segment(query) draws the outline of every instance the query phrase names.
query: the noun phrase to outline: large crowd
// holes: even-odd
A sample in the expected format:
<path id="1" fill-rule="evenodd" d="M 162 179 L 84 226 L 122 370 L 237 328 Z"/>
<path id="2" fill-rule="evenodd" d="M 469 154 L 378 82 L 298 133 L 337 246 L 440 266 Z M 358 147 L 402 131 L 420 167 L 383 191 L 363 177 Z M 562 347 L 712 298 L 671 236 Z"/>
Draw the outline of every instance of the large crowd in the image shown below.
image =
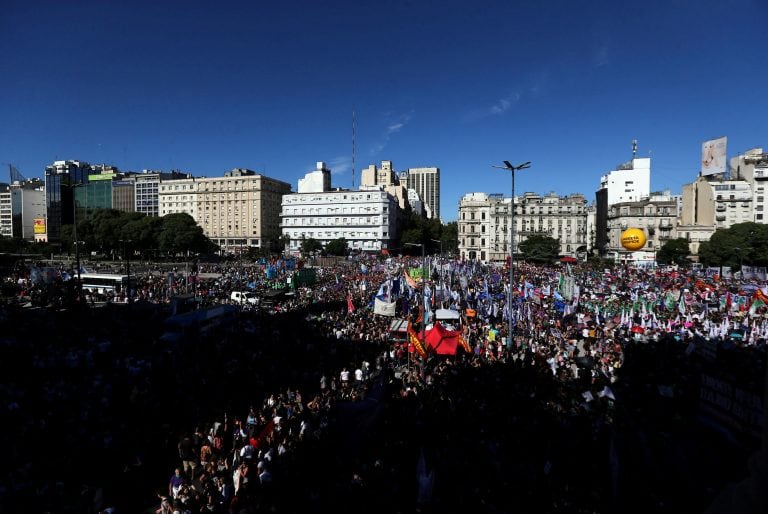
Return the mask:
<path id="1" fill-rule="evenodd" d="M 59 512 L 255 513 L 316 511 L 437 512 L 459 508 L 482 512 L 623 512 L 630 505 L 651 512 L 702 512 L 727 482 L 737 480 L 760 442 L 753 434 L 760 405 L 752 405 L 754 412 L 719 412 L 701 398 L 713 381 L 763 398 L 768 333 L 760 283 L 740 283 L 676 271 L 521 265 L 516 268 L 517 283 L 510 294 L 505 270 L 474 263 L 433 260 L 426 290 L 408 285 L 403 273 L 422 264 L 418 258 L 351 260 L 317 270 L 317 282 L 267 306 L 243 306 L 236 322 L 172 345 L 160 341 L 169 297 L 192 290 L 203 307 L 231 302 L 231 291 L 248 288 L 262 295 L 293 272 L 277 262 L 278 275 L 267 278 L 264 265 L 204 266 L 193 278 L 159 269 L 139 271 L 133 303 L 128 308 L 119 294 L 102 308 L 87 308 L 88 300 L 75 298 L 67 311 L 4 307 L 0 395 L 8 417 L 2 439 L 8 458 L 0 488 L 4 511 Z M 432 324 L 440 306 L 460 313 L 459 329 L 469 348 L 452 355 L 420 354 L 390 326 L 394 318 Z M 376 296 L 396 302 L 396 317 L 373 314 Z M 14 276 L 24 295 L 43 287 Z"/>

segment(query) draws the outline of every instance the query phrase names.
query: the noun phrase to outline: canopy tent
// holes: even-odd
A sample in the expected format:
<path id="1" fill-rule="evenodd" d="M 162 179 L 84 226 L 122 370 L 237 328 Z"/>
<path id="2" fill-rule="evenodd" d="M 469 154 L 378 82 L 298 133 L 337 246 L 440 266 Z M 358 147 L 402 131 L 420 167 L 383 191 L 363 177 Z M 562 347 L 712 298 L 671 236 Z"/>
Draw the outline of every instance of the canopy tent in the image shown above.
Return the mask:
<path id="1" fill-rule="evenodd" d="M 441 323 L 436 322 L 430 330 L 426 331 L 425 336 L 426 347 L 430 350 L 439 355 L 456 355 L 459 345 L 459 338 L 460 332 L 447 330 Z"/>
<path id="2" fill-rule="evenodd" d="M 560 262 L 567 263 L 576 263 L 577 261 L 578 260 L 574 257 L 570 256 L 564 256 L 560 258 Z"/>

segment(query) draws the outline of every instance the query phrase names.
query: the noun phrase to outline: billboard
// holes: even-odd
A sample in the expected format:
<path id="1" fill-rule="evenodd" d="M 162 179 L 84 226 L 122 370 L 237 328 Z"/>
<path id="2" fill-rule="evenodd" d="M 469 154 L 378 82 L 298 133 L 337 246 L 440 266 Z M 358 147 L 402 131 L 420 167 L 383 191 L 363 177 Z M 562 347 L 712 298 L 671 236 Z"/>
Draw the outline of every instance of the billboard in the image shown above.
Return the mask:
<path id="1" fill-rule="evenodd" d="M 702 144 L 701 174 L 705 175 L 720 174 L 725 172 L 726 164 L 726 155 L 727 137 L 723 137 L 712 140 L 706 141 Z"/>
<path id="2" fill-rule="evenodd" d="M 33 218 L 33 234 L 46 234 L 46 220 L 43 218 Z"/>

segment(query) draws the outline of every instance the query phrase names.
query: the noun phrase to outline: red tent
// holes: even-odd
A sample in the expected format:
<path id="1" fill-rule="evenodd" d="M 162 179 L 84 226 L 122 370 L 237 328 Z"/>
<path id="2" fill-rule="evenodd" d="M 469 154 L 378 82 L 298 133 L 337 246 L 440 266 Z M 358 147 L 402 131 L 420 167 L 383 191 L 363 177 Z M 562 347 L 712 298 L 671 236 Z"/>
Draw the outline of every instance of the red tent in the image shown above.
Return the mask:
<path id="1" fill-rule="evenodd" d="M 560 262 L 567 263 L 576 263 L 577 261 L 578 260 L 574 257 L 570 256 L 562 256 L 564 257 L 560 258 Z"/>
<path id="2" fill-rule="evenodd" d="M 425 332 L 426 347 L 432 351 L 439 355 L 456 355 L 458 347 L 460 346 L 459 339 L 460 331 L 449 331 L 437 321 L 430 330 Z"/>

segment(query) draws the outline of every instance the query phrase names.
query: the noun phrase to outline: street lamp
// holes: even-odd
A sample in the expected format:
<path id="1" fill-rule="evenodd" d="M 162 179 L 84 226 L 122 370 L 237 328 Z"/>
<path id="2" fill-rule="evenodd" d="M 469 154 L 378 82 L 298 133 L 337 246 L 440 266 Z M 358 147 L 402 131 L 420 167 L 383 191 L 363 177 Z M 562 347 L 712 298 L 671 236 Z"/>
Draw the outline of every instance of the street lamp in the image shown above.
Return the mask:
<path id="1" fill-rule="evenodd" d="M 426 273 L 427 275 L 426 267 L 425 244 L 421 243 L 402 243 L 406 246 L 420 246 L 422 250 L 422 294 L 421 303 L 422 309 L 426 310 L 425 300 L 426 286 Z M 421 335 L 422 343 L 424 343 L 425 339 L 425 328 L 426 324 L 423 314 L 422 317 Z"/>
<path id="2" fill-rule="evenodd" d="M 127 288 L 127 303 L 131 304 L 131 287 L 130 264 L 130 255 L 129 244 L 133 242 L 130 238 L 125 240 L 119 240 L 123 245 L 123 251 L 125 255 L 126 259 Z"/>
<path id="3" fill-rule="evenodd" d="M 78 240 L 77 231 L 77 224 L 76 207 L 77 205 L 75 189 L 79 187 L 87 185 L 88 184 L 82 182 L 77 184 L 70 184 L 69 186 L 72 190 L 73 218 L 73 237 L 76 253 L 76 262 L 78 286 L 78 296 L 82 297 L 81 267 L 80 258 L 80 252 L 79 247 L 82 242 Z"/>
<path id="4" fill-rule="evenodd" d="M 443 279 L 443 264 L 444 266 L 443 257 L 443 240 L 431 239 L 429 240 L 440 244 L 440 254 L 439 267 L 440 265 L 439 273 L 439 277 L 441 282 L 445 282 L 441 279 Z"/>
<path id="5" fill-rule="evenodd" d="M 516 166 L 505 160 L 503 166 L 491 166 L 493 167 L 507 170 L 511 172 L 511 189 L 510 212 L 510 255 L 509 278 L 508 308 L 509 324 L 508 347 L 511 351 L 512 346 L 513 330 L 512 305 L 512 292 L 514 281 L 514 252 L 515 230 L 515 207 L 514 203 L 515 195 L 515 172 L 521 170 L 525 169 L 530 167 L 531 162 L 529 161 Z"/>

